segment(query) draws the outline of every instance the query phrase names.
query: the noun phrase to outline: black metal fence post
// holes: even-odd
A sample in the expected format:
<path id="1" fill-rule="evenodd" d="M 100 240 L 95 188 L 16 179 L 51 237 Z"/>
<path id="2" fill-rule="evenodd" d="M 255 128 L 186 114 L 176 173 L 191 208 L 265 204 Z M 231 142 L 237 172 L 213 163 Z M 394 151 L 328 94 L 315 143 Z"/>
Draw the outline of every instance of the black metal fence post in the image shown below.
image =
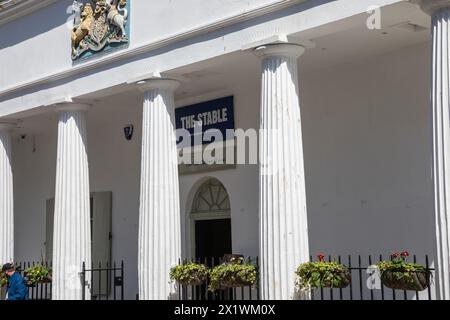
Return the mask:
<path id="1" fill-rule="evenodd" d="M 429 259 L 428 255 L 425 256 L 426 262 L 426 269 L 430 271 L 435 270 L 430 268 L 429 267 Z M 430 285 L 428 288 L 428 299 L 431 300 L 432 300 L 431 287 Z"/>
<path id="2" fill-rule="evenodd" d="M 113 268 L 113 300 L 116 300 L 117 298 L 116 290 L 117 291 L 116 283 L 115 281 L 117 272 L 116 271 L 116 264 L 114 261 Z"/>
<path id="3" fill-rule="evenodd" d="M 124 279 L 125 275 L 124 270 L 124 262 L 122 259 L 121 264 L 121 287 L 120 285 L 121 289 L 121 300 L 124 300 L 124 287 L 125 283 Z"/>
<path id="4" fill-rule="evenodd" d="M 86 273 L 85 262 L 83 262 L 82 265 L 81 282 L 82 280 L 82 299 L 83 301 L 86 300 L 86 291 L 85 293 L 86 287 L 86 280 L 85 282 L 86 277 Z"/>

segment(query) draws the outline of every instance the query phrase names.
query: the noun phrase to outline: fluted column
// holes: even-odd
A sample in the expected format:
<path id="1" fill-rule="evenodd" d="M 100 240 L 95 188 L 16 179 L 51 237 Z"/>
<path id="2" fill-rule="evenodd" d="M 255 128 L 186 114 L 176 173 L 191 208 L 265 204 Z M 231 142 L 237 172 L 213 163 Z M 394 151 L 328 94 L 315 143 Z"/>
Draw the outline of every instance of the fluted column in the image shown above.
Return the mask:
<path id="1" fill-rule="evenodd" d="M 14 123 L 0 120 L 0 265 L 9 262 L 13 262 L 14 256 L 14 219 L 13 186 L 12 160 L 11 139 L 11 131 L 15 125 Z"/>
<path id="2" fill-rule="evenodd" d="M 181 252 L 180 216 L 178 166 L 174 114 L 174 92 L 178 85 L 177 81 L 166 79 L 154 79 L 139 83 L 139 87 L 144 93 L 142 133 L 141 166 L 141 181 L 140 204 L 138 266 L 139 278 L 139 299 L 144 300 L 163 300 L 173 298 L 176 291 L 176 286 L 170 283 L 169 274 L 170 268 L 178 263 Z"/>
<path id="3" fill-rule="evenodd" d="M 450 0 L 422 0 L 421 5 L 423 10 L 432 16 L 432 62 L 431 96 L 433 140 L 434 209 L 435 213 L 437 248 L 437 278 L 438 294 L 441 299 L 450 300 L 450 99 L 449 95 L 450 53 Z"/>
<path id="4" fill-rule="evenodd" d="M 260 243 L 261 273 L 261 289 L 262 299 L 296 299 L 295 288 L 295 270 L 298 265 L 309 260 L 309 252 L 304 170 L 301 119 L 299 104 L 299 94 L 297 70 L 297 59 L 305 50 L 302 46 L 290 44 L 274 44 L 257 48 L 254 52 L 262 58 L 262 79 L 260 137 L 260 170 L 259 193 Z"/>
<path id="5" fill-rule="evenodd" d="M 91 255 L 90 197 L 87 145 L 86 117 L 87 105 L 79 104 L 62 104 L 57 107 L 59 114 L 57 152 L 57 157 L 54 223 L 53 261 L 53 284 L 52 299 L 57 300 L 80 300 L 82 296 L 82 287 L 80 275 L 83 261 L 90 267 Z M 86 289 L 86 298 L 89 299 L 89 291 Z"/>

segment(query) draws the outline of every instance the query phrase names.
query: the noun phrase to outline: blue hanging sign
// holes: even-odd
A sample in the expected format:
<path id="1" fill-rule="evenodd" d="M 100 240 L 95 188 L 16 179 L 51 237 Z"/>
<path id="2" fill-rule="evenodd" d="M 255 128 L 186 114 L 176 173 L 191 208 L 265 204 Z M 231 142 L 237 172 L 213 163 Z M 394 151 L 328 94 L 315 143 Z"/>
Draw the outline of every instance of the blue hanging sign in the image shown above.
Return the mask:
<path id="1" fill-rule="evenodd" d="M 226 130 L 235 128 L 234 119 L 234 97 L 232 96 L 227 97 L 178 108 L 175 110 L 176 128 L 179 129 L 186 129 L 191 134 L 191 145 L 198 144 L 198 140 L 203 144 L 208 144 L 215 141 L 204 138 L 204 132 L 211 130 L 216 130 L 221 132 L 224 142 L 227 138 Z M 202 135 L 196 139 L 195 139 L 195 135 Z M 183 146 L 187 146 L 185 142 L 182 142 Z M 177 140 L 180 142 L 181 138 Z"/>

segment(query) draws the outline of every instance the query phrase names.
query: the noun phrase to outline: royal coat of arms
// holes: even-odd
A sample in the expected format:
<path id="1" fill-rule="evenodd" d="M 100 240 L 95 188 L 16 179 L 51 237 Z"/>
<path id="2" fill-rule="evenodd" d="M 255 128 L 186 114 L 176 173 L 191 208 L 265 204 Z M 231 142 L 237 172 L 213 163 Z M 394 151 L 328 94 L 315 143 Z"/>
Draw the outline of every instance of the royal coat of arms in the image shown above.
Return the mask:
<path id="1" fill-rule="evenodd" d="M 128 43 L 127 27 L 129 10 L 129 5 L 126 0 L 95 0 L 82 3 L 78 1 L 74 1 L 72 6 L 74 14 L 74 26 L 71 33 L 72 53 L 72 60 L 76 60 L 89 52 L 94 53 L 101 51 L 107 47 L 111 47 L 118 44 L 124 43 Z"/>

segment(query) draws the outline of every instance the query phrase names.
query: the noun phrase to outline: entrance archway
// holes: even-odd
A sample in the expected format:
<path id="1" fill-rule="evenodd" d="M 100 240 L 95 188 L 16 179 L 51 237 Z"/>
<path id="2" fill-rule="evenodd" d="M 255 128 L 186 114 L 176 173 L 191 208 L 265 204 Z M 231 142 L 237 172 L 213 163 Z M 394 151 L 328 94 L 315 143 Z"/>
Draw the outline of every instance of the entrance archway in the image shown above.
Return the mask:
<path id="1" fill-rule="evenodd" d="M 231 222 L 231 216 L 229 195 L 222 183 L 215 178 L 211 178 L 202 184 L 198 189 L 194 197 L 190 215 L 191 224 L 191 242 L 193 257 L 201 260 L 214 258 L 216 263 L 224 254 L 232 253 Z"/>

